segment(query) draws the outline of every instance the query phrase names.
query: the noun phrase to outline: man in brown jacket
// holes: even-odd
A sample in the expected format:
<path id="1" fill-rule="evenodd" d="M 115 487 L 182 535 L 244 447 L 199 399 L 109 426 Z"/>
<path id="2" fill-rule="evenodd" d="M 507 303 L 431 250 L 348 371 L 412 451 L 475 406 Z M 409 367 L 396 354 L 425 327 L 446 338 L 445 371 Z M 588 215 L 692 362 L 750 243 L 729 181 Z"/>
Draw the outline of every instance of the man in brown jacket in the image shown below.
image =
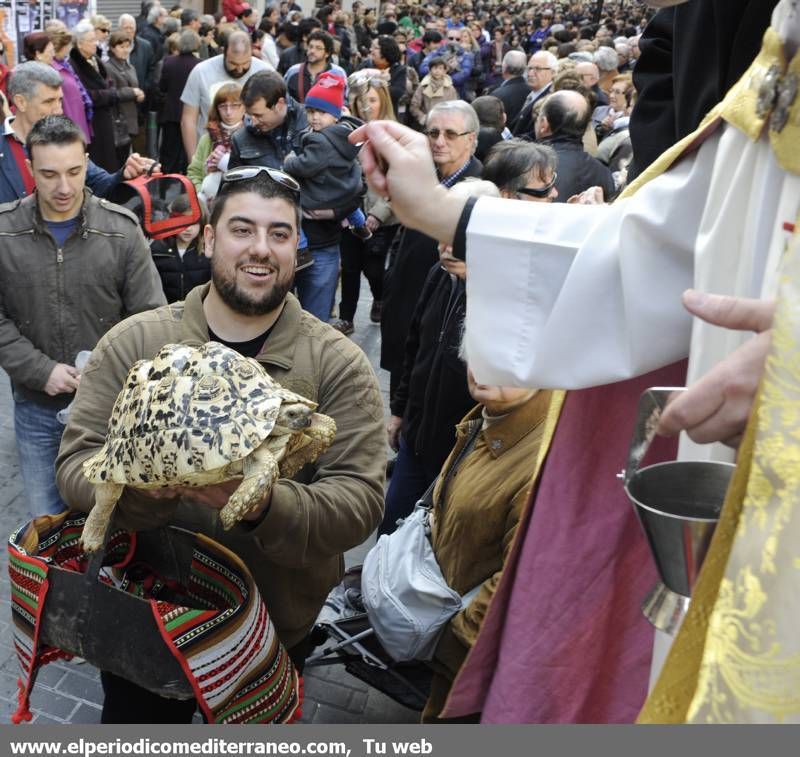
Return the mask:
<path id="1" fill-rule="evenodd" d="M 16 202 L 0 205 L 0 366 L 9 374 L 13 387 L 16 442 L 29 512 L 34 516 L 57 513 L 66 509 L 55 485 L 54 464 L 63 428 L 56 415 L 70 403 L 81 376 L 75 364 L 78 352 L 91 349 L 109 328 L 127 316 L 165 303 L 163 291 L 147 245 L 133 213 L 92 195 L 85 187 L 88 162 L 83 132 L 66 116 L 54 115 L 39 120 L 26 135 L 28 155 L 27 168 L 36 191 Z M 26 160 L 22 145 L 7 143 L 9 152 L 18 151 L 20 160 Z"/>
<path id="2" fill-rule="evenodd" d="M 258 510 L 228 532 L 222 531 L 215 511 L 224 506 L 237 481 L 196 489 L 183 498 L 163 499 L 127 486 L 118 504 L 116 524 L 130 529 L 153 528 L 171 521 L 204 532 L 236 552 L 247 564 L 260 588 L 279 636 L 300 668 L 308 650 L 307 636 L 328 593 L 343 575 L 343 552 L 365 541 L 381 519 L 385 462 L 382 400 L 375 375 L 363 352 L 347 338 L 303 310 L 291 292 L 299 221 L 299 191 L 293 178 L 263 167 L 241 167 L 226 174 L 205 233 L 205 253 L 211 258 L 212 282 L 191 292 L 185 301 L 140 314 L 116 326 L 97 346 L 83 375 L 57 461 L 57 481 L 65 500 L 76 509 L 91 509 L 94 491 L 82 473 L 82 463 L 103 445 L 112 406 L 134 361 L 152 358 L 162 345 L 178 342 L 196 346 L 213 339 L 261 362 L 280 384 L 317 402 L 320 411 L 334 418 L 338 430 L 332 446 L 311 466 L 307 466 L 292 480 L 279 479 Z M 195 705 L 159 698 L 105 672 L 102 677 L 106 697 L 102 722 L 190 722 Z"/>

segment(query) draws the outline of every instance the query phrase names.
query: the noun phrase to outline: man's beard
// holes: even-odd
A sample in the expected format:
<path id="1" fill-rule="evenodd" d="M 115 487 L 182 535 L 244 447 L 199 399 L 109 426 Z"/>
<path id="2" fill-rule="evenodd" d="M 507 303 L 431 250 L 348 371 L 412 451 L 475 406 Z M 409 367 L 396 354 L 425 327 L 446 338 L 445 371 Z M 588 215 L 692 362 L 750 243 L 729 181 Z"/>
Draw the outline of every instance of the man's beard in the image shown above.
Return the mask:
<path id="1" fill-rule="evenodd" d="M 250 66 L 244 70 L 233 70 L 228 67 L 226 63 L 224 63 L 224 67 L 227 74 L 230 78 L 235 79 L 239 79 L 246 75 L 249 71 Z"/>
<path id="2" fill-rule="evenodd" d="M 282 305 L 287 295 L 292 289 L 294 285 L 294 271 L 291 272 L 285 280 L 281 276 L 280 271 L 276 266 L 275 281 L 270 291 L 264 294 L 263 299 L 255 299 L 237 286 L 234 273 L 232 277 L 228 277 L 220 266 L 215 263 L 215 259 L 212 255 L 211 264 L 212 281 L 216 290 L 225 304 L 237 313 L 248 316 L 260 316 L 269 314 Z"/>

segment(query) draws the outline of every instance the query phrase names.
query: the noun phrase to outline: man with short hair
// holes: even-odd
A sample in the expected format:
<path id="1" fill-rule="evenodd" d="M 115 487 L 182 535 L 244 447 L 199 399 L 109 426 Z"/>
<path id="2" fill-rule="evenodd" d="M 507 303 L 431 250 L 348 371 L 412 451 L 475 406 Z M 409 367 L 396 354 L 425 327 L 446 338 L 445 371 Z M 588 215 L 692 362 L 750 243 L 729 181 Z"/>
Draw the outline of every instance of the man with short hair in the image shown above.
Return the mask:
<path id="1" fill-rule="evenodd" d="M 182 9 L 180 20 L 182 30 L 190 29 L 196 32 L 199 32 L 201 21 L 199 13 L 195 10 L 191 8 Z"/>
<path id="2" fill-rule="evenodd" d="M 504 81 L 489 94 L 499 98 L 503 103 L 508 123 L 514 125 L 526 101 L 532 90 L 525 76 L 527 61 L 524 53 L 518 50 L 511 50 L 504 55 L 502 63 L 502 77 Z"/>
<path id="3" fill-rule="evenodd" d="M 260 363 L 278 383 L 318 403 L 318 411 L 335 419 L 337 429 L 333 443 L 315 462 L 302 468 L 292 480 L 279 479 L 243 521 L 223 532 L 216 515 L 240 480 L 185 491 L 183 497 L 155 498 L 150 491 L 126 487 L 118 503 L 116 523 L 125 528 L 152 528 L 171 522 L 210 535 L 245 561 L 262 595 L 278 635 L 300 672 L 312 644 L 307 637 L 327 596 L 343 575 L 343 552 L 364 542 L 381 518 L 385 461 L 382 399 L 376 377 L 364 353 L 353 342 L 303 310 L 292 292 L 300 212 L 297 185 L 289 176 L 253 169 L 227 172 L 204 233 L 204 252 L 211 259 L 212 282 L 191 291 L 184 302 L 137 315 L 113 330 L 97 346 L 73 406 L 56 467 L 59 486 L 67 502 L 76 509 L 89 510 L 94 500 L 93 488 L 83 474 L 82 463 L 103 445 L 112 407 L 131 366 L 141 359 L 151 359 L 164 344 L 180 342 L 196 346 L 213 339 Z M 106 695 L 101 722 L 191 722 L 196 703 L 161 698 L 106 672 L 100 675 Z"/>
<path id="4" fill-rule="evenodd" d="M 583 150 L 583 137 L 591 117 L 591 110 L 585 96 L 572 90 L 561 90 L 547 97 L 534 126 L 537 142 L 551 146 L 558 155 L 558 179 L 556 186 L 558 193 L 558 202 L 564 202 L 592 187 L 601 186 L 605 199 L 609 200 L 617 193 L 611 171 L 604 165 Z"/>
<path id="5" fill-rule="evenodd" d="M 157 62 L 163 58 L 165 53 L 165 39 L 163 29 L 165 20 L 168 14 L 165 8 L 155 3 L 148 12 L 146 25 L 141 30 L 140 35 L 149 42 L 152 48 Z"/>
<path id="6" fill-rule="evenodd" d="M 378 534 L 394 532 L 398 518 L 406 517 L 439 472 L 455 440 L 454 430 L 459 414 L 463 417 L 469 402 L 464 364 L 458 359 L 455 334 L 460 335 L 466 304 L 463 276 L 440 274 L 438 241 L 401 226 L 390 249 L 390 267 L 387 273 L 383 303 L 392 319 L 381 319 L 381 367 L 390 371 L 390 418 L 387 424 L 388 442 L 398 454 L 387 493 L 384 518 Z M 474 156 L 479 126 L 477 114 L 467 102 L 457 100 L 436 104 L 427 115 L 426 131 L 441 184 L 449 188 L 466 178 L 480 176 L 482 165 Z M 428 308 L 429 300 L 437 303 L 433 310 L 436 328 L 422 327 L 420 307 Z"/>
<path id="7" fill-rule="evenodd" d="M 271 66 L 265 61 L 252 57 L 251 38 L 243 31 L 234 31 L 228 36 L 222 56 L 215 56 L 204 61 L 193 68 L 187 80 L 181 99 L 183 106 L 181 121 L 181 131 L 186 155 L 191 159 L 195 152 L 199 139 L 205 128 L 209 109 L 215 93 L 222 84 L 231 82 L 243 85 L 257 72 L 270 70 Z"/>
<path id="8" fill-rule="evenodd" d="M 607 94 L 599 87 L 600 73 L 599 69 L 594 62 L 583 61 L 576 64 L 576 72 L 580 77 L 583 84 L 594 93 L 597 99 L 595 104 L 599 107 L 609 104 L 609 99 Z"/>
<path id="9" fill-rule="evenodd" d="M 121 14 L 118 21 L 118 28 L 126 33 L 131 43 L 131 50 L 129 54 L 129 61 L 136 71 L 138 84 L 146 93 L 150 92 L 155 84 L 154 78 L 157 61 L 153 47 L 147 39 L 136 33 L 136 20 L 131 14 Z"/>
<path id="10" fill-rule="evenodd" d="M 389 264 L 384 283 L 383 309 L 392 316 L 381 320 L 381 367 L 390 372 L 390 398 L 398 387 L 403 369 L 408 331 L 411 323 L 415 304 L 429 270 L 439 258 L 436 239 L 401 225 L 389 249 Z M 469 104 L 456 99 L 435 105 L 428 114 L 425 129 L 441 185 L 448 188 L 467 178 L 480 176 L 482 165 L 474 156 L 479 126 L 477 114 Z M 397 411 L 387 429 L 392 447 L 398 449 L 402 412 Z M 417 450 L 426 460 L 426 473 L 437 473 L 443 461 L 439 458 L 443 445 L 436 445 L 437 451 L 431 459 L 424 450 Z M 409 492 L 404 489 L 397 496 L 404 501 L 408 501 Z M 452 429 L 441 429 L 445 434 Z"/>
<path id="11" fill-rule="evenodd" d="M 533 126 L 533 112 L 537 102 L 550 93 L 553 87 L 553 80 L 558 67 L 557 59 L 553 54 L 547 51 L 540 51 L 532 55 L 527 65 L 527 83 L 531 90 L 525 101 L 516 121 L 512 125 L 512 130 L 515 136 L 524 136 L 528 137 L 532 134 Z"/>
<path id="12" fill-rule="evenodd" d="M 298 102 L 303 103 L 306 95 L 321 73 L 329 71 L 341 77 L 343 81 L 347 82 L 347 75 L 343 68 L 330 62 L 334 47 L 333 39 L 326 31 L 316 30 L 309 34 L 306 44 L 306 58 L 305 62 L 294 65 L 288 69 L 284 77 L 289 95 Z"/>
<path id="13" fill-rule="evenodd" d="M 74 363 L 79 352 L 92 349 L 103 334 L 124 317 L 166 303 L 148 247 L 133 213 L 96 197 L 84 188 L 89 160 L 82 130 L 64 115 L 51 115 L 37 121 L 26 135 L 27 170 L 35 182 L 36 191 L 23 199 L 0 206 L 0 365 L 11 377 L 14 399 L 15 431 L 26 498 L 31 516 L 52 515 L 67 509 L 55 486 L 54 465 L 64 426 L 56 416 L 69 405 L 82 377 Z"/>
<path id="14" fill-rule="evenodd" d="M 297 42 L 283 51 L 279 57 L 278 72 L 283 75 L 293 66 L 303 62 L 306 58 L 306 53 L 305 48 L 309 35 L 315 30 L 321 29 L 322 24 L 317 18 L 303 18 L 297 25 Z"/>
<path id="15" fill-rule="evenodd" d="M 63 114 L 62 78 L 54 69 L 42 63 L 30 61 L 18 65 L 13 69 L 8 86 L 8 99 L 15 109 L 16 115 L 10 116 L 5 120 L 0 138 L 0 203 L 11 202 L 31 194 L 34 187 L 34 180 L 27 166 L 26 140 L 33 125 L 46 116 Z M 121 169 L 111 175 L 88 159 L 86 184 L 96 196 L 108 197 L 123 180 L 135 178 L 149 169 L 155 161 L 133 153 Z"/>

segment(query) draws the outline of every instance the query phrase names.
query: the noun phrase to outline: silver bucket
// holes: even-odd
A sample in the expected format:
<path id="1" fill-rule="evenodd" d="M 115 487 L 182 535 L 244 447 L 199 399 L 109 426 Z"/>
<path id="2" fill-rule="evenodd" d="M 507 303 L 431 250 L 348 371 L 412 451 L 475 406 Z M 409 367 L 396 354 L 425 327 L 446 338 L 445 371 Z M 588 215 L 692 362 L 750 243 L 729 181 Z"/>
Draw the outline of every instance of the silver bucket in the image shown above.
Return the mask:
<path id="1" fill-rule="evenodd" d="M 670 633 L 677 628 L 688 606 L 688 599 L 708 550 L 735 466 L 720 462 L 667 462 L 638 468 L 654 437 L 658 421 L 670 395 L 683 388 L 650 388 L 643 393 L 638 408 L 637 421 L 625 471 L 621 474 L 625 490 L 633 505 L 649 545 L 663 586 L 656 586 L 643 603 L 643 612 L 654 626 Z"/>

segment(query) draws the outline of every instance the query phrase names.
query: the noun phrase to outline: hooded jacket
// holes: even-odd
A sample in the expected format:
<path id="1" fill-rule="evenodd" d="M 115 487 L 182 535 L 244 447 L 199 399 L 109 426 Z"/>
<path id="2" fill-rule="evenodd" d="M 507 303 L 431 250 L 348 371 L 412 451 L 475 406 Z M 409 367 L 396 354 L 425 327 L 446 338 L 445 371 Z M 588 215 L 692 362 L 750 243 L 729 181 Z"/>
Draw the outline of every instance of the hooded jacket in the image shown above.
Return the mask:
<path id="1" fill-rule="evenodd" d="M 362 172 L 357 157 L 360 148 L 348 142 L 348 136 L 363 123 L 354 117 L 343 117 L 336 123 L 320 131 L 307 130 L 301 137 L 298 151 L 287 156 L 284 162 L 284 169 L 301 183 L 301 195 L 303 207 L 311 210 L 346 206 L 358 203 L 363 190 Z"/>

